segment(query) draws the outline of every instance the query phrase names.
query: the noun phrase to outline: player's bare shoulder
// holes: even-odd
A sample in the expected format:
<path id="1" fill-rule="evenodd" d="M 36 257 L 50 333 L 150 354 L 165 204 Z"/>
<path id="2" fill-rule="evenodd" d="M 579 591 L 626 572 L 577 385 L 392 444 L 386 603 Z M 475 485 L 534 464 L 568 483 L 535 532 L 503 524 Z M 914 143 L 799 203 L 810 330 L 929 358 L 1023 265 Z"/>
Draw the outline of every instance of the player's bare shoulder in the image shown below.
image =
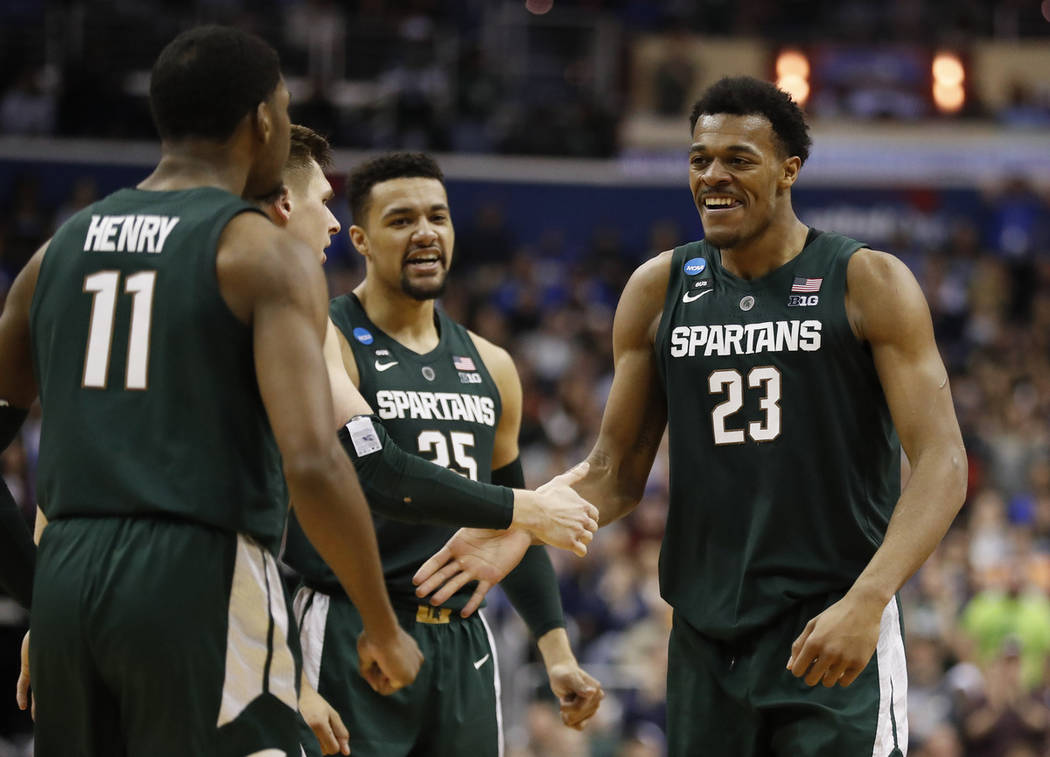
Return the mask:
<path id="1" fill-rule="evenodd" d="M 304 298 L 308 302 L 316 288 L 324 286 L 322 270 L 315 256 L 306 245 L 275 225 L 260 213 L 244 212 L 231 219 L 220 236 L 216 258 L 216 271 L 222 296 L 233 313 L 244 322 L 250 322 L 258 298 L 287 298 L 294 301 Z"/>
<path id="2" fill-rule="evenodd" d="M 481 359 L 497 384 L 501 394 L 505 394 L 507 389 L 514 385 L 520 385 L 517 370 L 512 358 L 508 351 L 472 331 L 467 331 L 475 346 Z"/>
<path id="3" fill-rule="evenodd" d="M 626 285 L 617 308 L 614 325 L 614 338 L 625 338 L 632 342 L 642 339 L 651 344 L 654 340 L 663 310 L 670 274 L 673 249 L 663 252 L 644 262 L 633 272 Z"/>
<path id="4" fill-rule="evenodd" d="M 847 269 L 846 311 L 855 335 L 862 341 L 876 340 L 896 332 L 906 332 L 929 323 L 930 317 L 926 300 L 914 275 L 900 259 L 889 253 L 862 247 L 850 258 Z"/>

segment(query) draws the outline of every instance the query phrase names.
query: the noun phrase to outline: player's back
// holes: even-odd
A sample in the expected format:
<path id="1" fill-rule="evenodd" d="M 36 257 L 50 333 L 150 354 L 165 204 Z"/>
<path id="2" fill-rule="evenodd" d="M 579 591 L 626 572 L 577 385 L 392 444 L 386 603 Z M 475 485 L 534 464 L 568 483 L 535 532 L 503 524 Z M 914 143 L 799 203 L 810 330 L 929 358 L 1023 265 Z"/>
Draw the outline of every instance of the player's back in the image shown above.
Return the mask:
<path id="1" fill-rule="evenodd" d="M 79 213 L 57 231 L 44 256 L 31 309 L 33 352 L 43 411 L 38 490 L 40 506 L 49 519 L 83 516 L 168 516 L 252 535 L 272 548 L 279 539 L 285 513 L 278 453 L 255 380 L 251 328 L 237 320 L 221 297 L 216 270 L 217 246 L 225 226 L 236 214 L 255 209 L 226 191 L 208 187 L 176 191 L 121 190 Z"/>

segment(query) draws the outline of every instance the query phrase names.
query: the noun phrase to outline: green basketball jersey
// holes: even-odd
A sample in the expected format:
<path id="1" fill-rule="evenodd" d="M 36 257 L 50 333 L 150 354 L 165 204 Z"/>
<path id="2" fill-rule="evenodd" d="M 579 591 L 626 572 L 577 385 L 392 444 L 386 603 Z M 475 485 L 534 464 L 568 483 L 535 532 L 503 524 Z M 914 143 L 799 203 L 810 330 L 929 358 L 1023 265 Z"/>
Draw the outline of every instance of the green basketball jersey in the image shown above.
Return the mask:
<path id="1" fill-rule="evenodd" d="M 853 335 L 845 310 L 847 261 L 863 244 L 838 235 L 811 230 L 801 254 L 765 276 L 747 282 L 723 268 L 720 251 L 701 240 L 674 250 L 666 298 L 654 348 L 667 399 L 670 452 L 670 505 L 659 566 L 663 597 L 698 631 L 715 638 L 732 638 L 767 623 L 802 599 L 848 589 L 880 544 L 900 490 L 900 447 L 869 349 Z"/>
<path id="2" fill-rule="evenodd" d="M 79 516 L 171 516 L 250 535 L 274 549 L 280 540 L 286 505 L 277 447 L 257 388 L 250 327 L 239 322 L 222 299 L 216 273 L 217 240 L 234 215 L 256 209 L 217 187 L 177 191 L 121 190 L 75 215 L 54 234 L 43 260 L 31 308 L 32 346 L 43 411 L 38 478 L 39 506 L 50 519 Z"/>
<path id="3" fill-rule="evenodd" d="M 441 338 L 436 348 L 425 354 L 415 353 L 384 333 L 368 317 L 355 294 L 351 293 L 333 299 L 330 305 L 330 318 L 352 346 L 359 377 L 359 390 L 384 425 L 391 439 L 407 452 L 414 453 L 475 480 L 489 482 L 496 429 L 502 409 L 499 393 L 467 330 L 437 310 L 434 317 Z M 372 511 L 386 582 L 392 600 L 418 604 L 411 578 L 425 560 L 441 548 L 457 528 L 448 526 L 402 523 Z M 325 589 L 335 589 L 335 577 L 308 543 L 295 522 L 289 528 L 285 560 L 311 583 Z M 443 606 L 460 610 L 473 590 L 463 589 Z"/>

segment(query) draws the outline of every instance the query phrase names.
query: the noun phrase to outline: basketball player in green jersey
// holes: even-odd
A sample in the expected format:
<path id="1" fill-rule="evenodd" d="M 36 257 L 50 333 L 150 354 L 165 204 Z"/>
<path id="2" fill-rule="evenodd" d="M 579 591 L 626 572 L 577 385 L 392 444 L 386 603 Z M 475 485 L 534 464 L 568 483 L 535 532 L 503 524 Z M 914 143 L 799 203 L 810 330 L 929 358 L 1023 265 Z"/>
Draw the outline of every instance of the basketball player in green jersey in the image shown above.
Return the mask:
<path id="1" fill-rule="evenodd" d="M 520 384 L 509 356 L 434 310 L 433 299 L 442 293 L 454 236 L 441 171 L 424 155 L 392 154 L 364 164 L 352 173 L 349 184 L 354 219 L 350 237 L 368 261 L 365 281 L 352 293 L 332 300 L 331 311 L 345 355 L 345 368 L 378 415 L 390 439 L 470 478 L 520 488 L 524 485 L 517 456 L 517 436 L 520 419 Z M 388 703 L 371 696 L 354 681 L 352 639 L 359 622 L 354 606 L 331 593 L 327 570 L 290 528 L 286 560 L 303 574 L 306 585 L 297 598 L 295 611 L 301 622 L 305 674 L 348 723 L 355 755 L 497 755 L 502 749 L 495 650 L 483 619 L 463 620 L 453 613 L 464 605 L 467 596 L 455 597 L 439 609 L 418 605 L 409 579 L 421 562 L 447 539 L 455 525 L 470 517 L 469 508 L 451 501 L 446 511 L 410 525 L 395 522 L 386 511 L 374 509 L 388 584 L 403 623 L 414 635 L 429 661 L 417 683 Z M 545 550 L 531 550 L 520 568 L 503 582 L 507 592 L 537 637 L 554 692 L 561 698 L 565 723 L 580 728 L 595 711 L 603 695 L 598 683 L 579 668 L 568 644 L 554 574 Z"/>
<path id="2" fill-rule="evenodd" d="M 14 407 L 27 408 L 39 392 L 44 412 L 38 481 L 39 504 L 49 521 L 41 542 L 34 589 L 31 658 L 36 707 L 37 755 L 196 755 L 299 754 L 295 668 L 287 642 L 289 622 L 274 558 L 285 520 L 286 482 L 304 527 L 360 606 L 367 630 L 358 641 L 364 672 L 374 687 L 388 693 L 412 682 L 422 661 L 417 644 L 400 629 L 386 593 L 367 508 L 351 466 L 332 434 L 331 406 L 321 349 L 325 317 L 325 287 L 312 253 L 239 198 L 264 193 L 279 182 L 288 147 L 288 98 L 274 50 L 254 36 L 223 27 L 204 27 L 181 34 L 160 53 L 151 78 L 151 105 L 162 142 L 162 161 L 136 189 L 117 192 L 76 215 L 37 253 L 15 281 L 0 321 L 0 398 Z"/>
<path id="3" fill-rule="evenodd" d="M 914 277 L 898 259 L 847 238 L 806 227 L 792 210 L 791 191 L 811 145 L 803 115 L 787 94 L 753 78 L 722 79 L 705 93 L 693 110 L 690 184 L 706 238 L 658 255 L 635 271 L 623 293 L 614 323 L 615 377 L 587 476 L 576 488 L 601 509 L 602 523 L 624 516 L 637 504 L 665 428 L 669 432 L 670 502 L 660 566 L 661 592 L 674 609 L 668 672 L 668 741 L 671 755 L 831 757 L 904 755 L 907 748 L 906 674 L 897 592 L 937 545 L 966 497 L 966 459 L 943 364 L 935 345 L 928 307 Z M 495 581 L 513 558 L 507 554 L 517 534 L 484 537 L 474 532 L 457 535 L 418 576 L 423 594 L 449 580 L 434 601 L 473 575 Z M 910 478 L 900 489 L 901 446 L 911 465 Z"/>
<path id="4" fill-rule="evenodd" d="M 260 201 L 259 205 L 273 221 L 316 250 L 322 263 L 331 237 L 340 230 L 339 222 L 327 206 L 334 193 L 324 173 L 331 163 L 331 150 L 325 138 L 307 127 L 292 124 L 289 155 L 283 174 L 282 186 L 273 195 Z M 364 487 L 380 513 L 396 519 L 405 514 L 385 504 L 377 485 L 389 483 L 379 476 L 383 467 L 398 467 L 397 491 L 412 493 L 417 509 L 424 512 L 437 509 L 448 525 L 458 525 L 468 519 L 478 519 L 477 510 L 490 505 L 479 500 L 476 491 L 488 490 L 495 495 L 494 487 L 468 479 L 420 458 L 410 457 L 388 439 L 382 453 L 385 465 L 378 467 L 372 463 L 359 469 Z M 543 523 L 541 528 L 532 527 L 538 538 L 558 542 L 556 525 L 565 513 L 582 505 L 584 515 L 597 517 L 597 511 L 578 497 L 566 480 L 545 485 L 543 498 L 525 490 L 514 491 L 512 520 L 521 524 L 533 500 L 542 500 L 542 507 L 532 518 Z M 338 714 L 314 690 L 304 675 L 300 691 L 300 709 L 324 753 L 348 752 L 348 733 Z M 347 374 L 334 327 L 330 321 L 324 347 L 337 418 L 343 420 L 354 415 L 372 413 L 371 409 Z M 304 733 L 304 746 L 308 754 L 313 754 L 316 747 Z M 350 448 L 351 455 L 359 465 L 375 456 L 360 457 Z M 378 429 L 382 422 L 373 416 L 372 420 Z M 580 532 L 589 540 L 590 532 L 585 528 Z M 567 544 L 571 549 L 586 545 Z"/>

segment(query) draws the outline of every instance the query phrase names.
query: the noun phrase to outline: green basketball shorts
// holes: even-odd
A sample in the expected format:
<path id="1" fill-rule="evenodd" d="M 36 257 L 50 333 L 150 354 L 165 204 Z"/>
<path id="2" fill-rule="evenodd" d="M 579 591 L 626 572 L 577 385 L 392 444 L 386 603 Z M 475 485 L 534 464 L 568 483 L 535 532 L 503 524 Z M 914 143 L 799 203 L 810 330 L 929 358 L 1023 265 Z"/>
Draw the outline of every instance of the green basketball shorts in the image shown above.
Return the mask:
<path id="1" fill-rule="evenodd" d="M 500 685 L 495 646 L 489 629 L 479 612 L 464 620 L 448 609 L 417 605 L 394 605 L 402 627 L 413 636 L 425 658 L 415 683 L 387 697 L 376 694 L 358 672 L 357 639 L 363 627 L 360 616 L 345 594 L 328 594 L 301 586 L 295 597 L 295 616 L 299 624 L 305 677 L 340 715 L 349 729 L 351 753 L 357 757 L 503 757 L 503 735 L 499 703 Z"/>
<path id="2" fill-rule="evenodd" d="M 302 754 L 297 723 L 297 677 L 287 638 L 290 620 L 274 557 L 250 538 L 181 520 L 102 517 L 61 519 L 49 524 L 42 538 L 37 563 L 31 624 L 31 666 L 36 703 L 36 754 L 40 757 L 298 757 Z"/>
<path id="3" fill-rule="evenodd" d="M 907 678 L 898 600 L 890 602 L 883 613 L 877 649 L 865 671 L 848 687 L 809 686 L 786 670 L 792 644 L 809 620 L 832 602 L 804 603 L 775 624 L 734 642 L 719 642 L 700 634 L 676 612 L 669 644 L 667 706 L 669 756 L 680 757 L 901 757 L 907 753 Z"/>

